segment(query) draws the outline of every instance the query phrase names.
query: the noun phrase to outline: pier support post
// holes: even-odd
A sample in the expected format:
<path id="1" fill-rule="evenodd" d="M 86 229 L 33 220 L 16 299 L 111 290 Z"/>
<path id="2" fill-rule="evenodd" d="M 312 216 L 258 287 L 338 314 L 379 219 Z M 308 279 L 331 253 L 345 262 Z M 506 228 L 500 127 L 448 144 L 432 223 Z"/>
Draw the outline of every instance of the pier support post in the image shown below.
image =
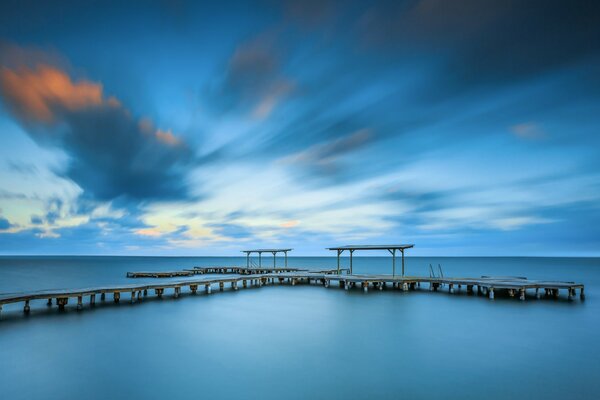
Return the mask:
<path id="1" fill-rule="evenodd" d="M 238 285 L 237 283 L 239 282 L 235 281 L 233 283 L 232 281 L 232 286 L 234 290 L 238 290 Z"/>
<path id="2" fill-rule="evenodd" d="M 554 298 L 559 298 L 559 289 L 557 288 L 558 289 L 554 289 Z"/>
<path id="3" fill-rule="evenodd" d="M 113 295 L 113 299 L 114 303 L 119 303 L 120 299 L 120 292 L 114 292 Z"/>
<path id="4" fill-rule="evenodd" d="M 473 292 L 473 285 L 467 285 L 467 294 L 472 294 Z"/>
<path id="5" fill-rule="evenodd" d="M 147 289 L 144 289 L 143 294 L 144 297 L 146 297 L 148 293 Z"/>
<path id="6" fill-rule="evenodd" d="M 522 288 L 520 290 L 520 295 L 519 299 L 522 301 L 524 301 L 526 299 L 525 294 L 525 290 L 526 289 Z"/>
<path id="7" fill-rule="evenodd" d="M 90 297 L 90 305 L 93 306 L 95 305 L 95 300 L 96 296 L 95 294 L 91 294 Z"/>
<path id="8" fill-rule="evenodd" d="M 205 291 L 207 294 L 211 294 L 211 285 L 209 284 L 205 284 Z"/>
<path id="9" fill-rule="evenodd" d="M 105 301 L 105 294 L 103 291 L 101 294 L 101 301 Z"/>
<path id="10" fill-rule="evenodd" d="M 194 285 L 190 285 L 190 289 L 193 295 L 194 293 L 194 296 L 197 292 L 198 286 L 197 284 L 192 284 Z"/>
<path id="11" fill-rule="evenodd" d="M 346 291 L 349 290 L 350 287 L 350 283 L 347 281 L 345 281 L 344 284 L 344 288 Z"/>
<path id="12" fill-rule="evenodd" d="M 58 298 L 57 297 L 56 302 L 59 308 L 59 310 L 64 310 L 65 307 L 68 302 L 68 298 L 64 297 L 65 298 Z"/>
<path id="13" fill-rule="evenodd" d="M 130 302 L 132 305 L 135 301 L 136 295 L 136 292 L 135 291 L 131 291 L 131 295 Z"/>
<path id="14" fill-rule="evenodd" d="M 573 297 L 573 289 L 571 288 L 566 289 L 568 290 L 568 300 L 571 301 L 572 301 Z"/>
<path id="15" fill-rule="evenodd" d="M 585 300 L 584 288 L 582 287 L 580 290 L 580 300 Z"/>
<path id="16" fill-rule="evenodd" d="M 405 281 L 402 285 L 402 290 L 406 292 L 407 290 L 408 292 L 408 285 Z"/>
<path id="17" fill-rule="evenodd" d="M 449 285 L 449 293 L 453 294 L 454 292 L 454 286 L 451 282 Z"/>
<path id="18" fill-rule="evenodd" d="M 364 292 L 368 292 L 368 289 L 369 283 L 365 281 L 364 280 L 361 284 Z"/>
<path id="19" fill-rule="evenodd" d="M 536 288 L 535 291 L 535 295 L 537 299 L 540 299 L 541 297 L 539 290 L 539 288 Z"/>
<path id="20" fill-rule="evenodd" d="M 25 302 L 24 309 L 24 313 L 27 314 L 30 312 L 30 307 L 29 302 L 31 301 L 27 300 Z"/>
<path id="21" fill-rule="evenodd" d="M 174 298 L 178 298 L 180 294 L 181 288 L 182 287 L 174 287 Z"/>
<path id="22" fill-rule="evenodd" d="M 225 282 L 221 281 L 219 283 L 219 290 L 222 291 L 224 290 L 224 283 Z"/>
<path id="23" fill-rule="evenodd" d="M 242 283 L 243 288 L 247 288 L 247 280 L 243 280 Z"/>
<path id="24" fill-rule="evenodd" d="M 495 288 L 491 287 L 489 289 L 489 298 L 493 300 L 494 298 L 494 289 Z"/>
<path id="25" fill-rule="evenodd" d="M 82 300 L 82 296 L 78 296 L 77 299 L 77 310 L 81 310 L 83 307 Z"/>
<path id="26" fill-rule="evenodd" d="M 509 296 L 512 297 L 510 298 L 515 297 L 515 289 L 509 289 L 508 294 L 509 292 Z"/>
<path id="27" fill-rule="evenodd" d="M 1 315 L 3 306 L 4 305 L 0 304 L 0 317 L 1 319 Z"/>
<path id="28" fill-rule="evenodd" d="M 142 292 L 143 291 L 139 290 L 137 292 L 137 300 L 139 303 L 142 299 Z"/>
<path id="29" fill-rule="evenodd" d="M 49 298 L 46 304 L 48 306 L 52 306 L 52 298 Z"/>
<path id="30" fill-rule="evenodd" d="M 324 282 L 324 286 L 327 288 L 329 287 L 330 281 L 326 279 Z M 294 284 L 293 282 L 292 284 Z"/>

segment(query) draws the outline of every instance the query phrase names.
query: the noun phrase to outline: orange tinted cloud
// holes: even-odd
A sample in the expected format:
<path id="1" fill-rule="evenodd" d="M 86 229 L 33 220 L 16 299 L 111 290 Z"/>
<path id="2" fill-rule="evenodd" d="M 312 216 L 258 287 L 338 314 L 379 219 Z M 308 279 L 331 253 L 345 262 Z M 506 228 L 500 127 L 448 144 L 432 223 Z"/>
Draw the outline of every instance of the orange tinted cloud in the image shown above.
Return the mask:
<path id="1" fill-rule="evenodd" d="M 171 146 L 175 146 L 180 144 L 181 143 L 180 139 L 175 136 L 170 130 L 166 131 L 161 131 L 163 130 L 158 129 L 155 133 L 157 139 L 162 142 Z"/>
<path id="2" fill-rule="evenodd" d="M 0 90 L 7 101 L 22 117 L 40 122 L 50 122 L 54 120 L 56 111 L 63 109 L 73 111 L 92 106 L 99 105 L 104 102 L 102 93 L 103 89 L 101 84 L 83 80 L 75 82 L 64 72 L 52 66 L 41 64 L 34 69 L 24 67 L 14 70 L 3 66 L 0 70 Z M 117 99 L 111 97 L 105 102 L 109 105 L 114 106 L 120 105 Z"/>
<path id="3" fill-rule="evenodd" d="M 291 221 L 287 221 L 280 224 L 281 227 L 286 228 L 291 228 L 296 226 L 300 223 L 299 222 L 298 220 L 289 220 Z"/>

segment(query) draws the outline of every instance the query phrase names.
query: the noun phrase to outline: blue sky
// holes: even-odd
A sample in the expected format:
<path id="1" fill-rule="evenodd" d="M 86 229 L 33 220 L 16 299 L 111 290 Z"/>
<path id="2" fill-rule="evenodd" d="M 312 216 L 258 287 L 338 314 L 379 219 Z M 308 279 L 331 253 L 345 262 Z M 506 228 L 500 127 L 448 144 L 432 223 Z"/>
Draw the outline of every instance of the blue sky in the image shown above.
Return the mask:
<path id="1" fill-rule="evenodd" d="M 2 1 L 0 13 L 0 254 L 238 255 L 241 248 L 290 246 L 297 255 L 327 255 L 326 246 L 374 243 L 416 243 L 413 255 L 600 255 L 600 12 L 594 2 L 534 1 L 415 0 L 387 2 L 320 1 L 192 2 L 56 2 Z"/>

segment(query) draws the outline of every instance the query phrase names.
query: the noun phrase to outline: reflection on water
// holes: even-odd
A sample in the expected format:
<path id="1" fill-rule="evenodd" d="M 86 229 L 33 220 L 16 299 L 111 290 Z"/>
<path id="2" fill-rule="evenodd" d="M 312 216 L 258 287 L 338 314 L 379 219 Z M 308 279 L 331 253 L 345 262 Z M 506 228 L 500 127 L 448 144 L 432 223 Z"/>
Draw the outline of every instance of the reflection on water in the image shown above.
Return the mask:
<path id="1" fill-rule="evenodd" d="M 464 398 L 504 398 L 515 395 L 524 398 L 593 398 L 600 388 L 599 347 L 595 339 L 600 325 L 600 310 L 595 299 L 600 276 L 600 259 L 472 258 L 408 258 L 407 274 L 428 274 L 428 263 L 441 263 L 447 276 L 522 275 L 532 278 L 579 280 L 586 284 L 587 301 L 519 300 L 500 298 L 495 301 L 448 293 L 373 291 L 368 293 L 302 285 L 293 287 L 271 286 L 212 294 L 148 300 L 141 304 L 113 304 L 109 302 L 78 312 L 72 307 L 62 314 L 37 302 L 28 318 L 19 313 L 22 304 L 7 308 L 0 326 L 0 392 L 5 399 L 179 398 L 184 397 L 239 398 L 435 398 L 457 396 Z M 133 270 L 169 270 L 201 265 L 228 265 L 246 262 L 243 258 L 11 258 L 0 258 L 0 292 L 129 282 L 124 273 Z M 392 269 L 389 258 L 357 258 L 354 265 L 356 273 L 384 273 Z M 290 258 L 290 265 L 314 268 L 335 267 L 335 258 Z"/>

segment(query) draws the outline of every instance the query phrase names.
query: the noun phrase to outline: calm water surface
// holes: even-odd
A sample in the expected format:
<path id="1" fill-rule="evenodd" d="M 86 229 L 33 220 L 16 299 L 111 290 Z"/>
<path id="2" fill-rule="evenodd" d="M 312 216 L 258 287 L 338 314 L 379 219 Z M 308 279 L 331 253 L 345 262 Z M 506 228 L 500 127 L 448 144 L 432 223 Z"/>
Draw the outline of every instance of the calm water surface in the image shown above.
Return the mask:
<path id="1" fill-rule="evenodd" d="M 429 258 L 407 258 L 407 275 L 427 275 L 428 263 L 442 264 L 446 276 L 523 275 L 532 278 L 575 280 L 586 284 L 587 301 L 519 300 L 499 297 L 494 301 L 443 292 L 351 291 L 315 286 L 274 286 L 172 299 L 169 294 L 162 300 L 150 298 L 141 304 L 107 302 L 77 313 L 72 304 L 64 313 L 46 308 L 43 301 L 33 303 L 31 316 L 25 317 L 20 311 L 23 305 L 5 306 L 0 324 L 0 399 L 79 399 L 254 398 L 267 399 L 346 398 L 497 398 L 594 399 L 600 392 L 600 289 L 600 259 L 566 258 Z M 80 287 L 129 282 L 124 273 L 135 270 L 170 270 L 202 265 L 244 265 L 244 258 L 42 257 L 0 257 L 0 292 L 51 288 Z M 355 258 L 355 273 L 389 273 L 392 265 L 389 258 Z M 317 269 L 336 266 L 335 258 L 289 258 L 289 265 Z"/>

